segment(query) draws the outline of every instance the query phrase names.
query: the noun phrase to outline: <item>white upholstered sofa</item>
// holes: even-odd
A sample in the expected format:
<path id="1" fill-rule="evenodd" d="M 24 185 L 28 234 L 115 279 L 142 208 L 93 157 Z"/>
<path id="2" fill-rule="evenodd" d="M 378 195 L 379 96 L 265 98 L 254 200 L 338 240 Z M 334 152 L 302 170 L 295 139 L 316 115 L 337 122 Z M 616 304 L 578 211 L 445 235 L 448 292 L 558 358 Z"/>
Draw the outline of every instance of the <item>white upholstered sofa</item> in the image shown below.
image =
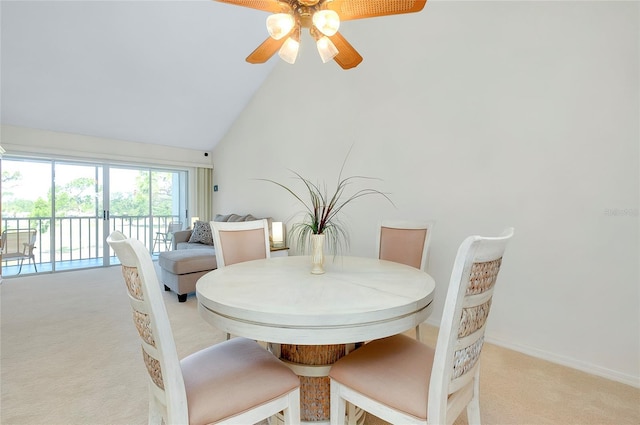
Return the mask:
<path id="1" fill-rule="evenodd" d="M 190 249 L 214 249 L 212 236 L 210 227 L 208 222 L 196 222 L 194 229 L 190 229 L 179 231 L 174 233 L 172 241 L 173 250 Z M 237 222 L 258 220 L 259 219 L 250 214 L 245 215 L 231 214 L 224 215 L 218 214 L 213 221 L 228 222 Z M 269 228 L 270 235 L 272 231 L 272 217 L 267 217 Z"/>

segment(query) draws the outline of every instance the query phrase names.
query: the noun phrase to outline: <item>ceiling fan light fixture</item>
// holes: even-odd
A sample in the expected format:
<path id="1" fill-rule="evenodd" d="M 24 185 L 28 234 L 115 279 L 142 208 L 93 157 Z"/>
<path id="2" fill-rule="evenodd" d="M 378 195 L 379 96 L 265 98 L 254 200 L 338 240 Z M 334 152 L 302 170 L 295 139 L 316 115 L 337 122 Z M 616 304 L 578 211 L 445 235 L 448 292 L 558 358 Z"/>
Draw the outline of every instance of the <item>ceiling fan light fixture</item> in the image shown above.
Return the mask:
<path id="1" fill-rule="evenodd" d="M 327 36 L 323 36 L 317 40 L 316 44 L 318 51 L 323 63 L 325 63 L 333 59 L 339 52 L 335 45 Z"/>
<path id="2" fill-rule="evenodd" d="M 273 14 L 267 17 L 266 24 L 268 32 L 271 37 L 276 40 L 280 40 L 285 36 L 289 34 L 295 25 L 295 20 L 293 16 L 287 13 L 276 13 L 278 14 Z"/>
<path id="3" fill-rule="evenodd" d="M 294 64 L 296 60 L 298 53 L 300 45 L 299 41 L 294 39 L 293 37 L 289 37 L 282 46 L 279 51 L 279 55 L 281 59 L 290 64 Z"/>
<path id="4" fill-rule="evenodd" d="M 313 25 L 323 34 L 327 36 L 333 36 L 338 31 L 340 24 L 340 20 L 339 16 L 336 11 L 330 10 L 319 10 L 314 13 L 312 19 Z"/>
<path id="5" fill-rule="evenodd" d="M 324 61 L 331 57 L 343 70 L 352 69 L 362 62 L 362 57 L 350 43 L 339 33 L 340 20 L 347 21 L 351 20 L 419 12 L 425 7 L 427 0 L 215 0 L 221 2 L 246 7 L 270 13 L 267 19 L 267 28 L 270 36 L 264 41 L 247 57 L 246 61 L 253 64 L 264 63 L 278 52 L 282 59 L 293 64 L 296 59 L 300 45 L 300 28 L 308 29 L 315 40 L 319 51 Z M 326 40 L 318 41 L 323 37 L 328 37 L 331 44 Z"/>

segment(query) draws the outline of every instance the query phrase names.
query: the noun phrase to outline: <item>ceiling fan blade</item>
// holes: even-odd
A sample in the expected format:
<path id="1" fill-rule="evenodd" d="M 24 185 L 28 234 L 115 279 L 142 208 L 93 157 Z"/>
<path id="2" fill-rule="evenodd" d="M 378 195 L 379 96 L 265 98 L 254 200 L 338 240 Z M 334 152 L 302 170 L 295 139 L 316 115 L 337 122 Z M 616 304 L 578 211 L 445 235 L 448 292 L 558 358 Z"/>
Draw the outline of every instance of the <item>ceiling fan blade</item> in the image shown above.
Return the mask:
<path id="1" fill-rule="evenodd" d="M 287 10 L 288 6 L 287 4 L 284 4 L 277 0 L 216 0 L 216 1 L 233 5 L 241 6 L 264 11 L 268 12 L 277 13 L 282 12 Z"/>
<path id="2" fill-rule="evenodd" d="M 427 0 L 335 0 L 326 3 L 326 7 L 338 13 L 341 21 L 368 18 L 397 14 L 412 13 L 421 11 L 425 6 Z"/>
<path id="3" fill-rule="evenodd" d="M 268 37 L 265 41 L 254 50 L 246 59 L 246 61 L 253 64 L 257 64 L 264 63 L 272 57 L 280 48 L 284 43 L 288 37 L 283 37 L 282 39 L 278 40 Z"/>
<path id="4" fill-rule="evenodd" d="M 350 69 L 355 67 L 361 63 L 363 58 L 344 37 L 338 32 L 334 36 L 329 37 L 338 50 L 338 54 L 334 58 L 335 62 L 344 69 Z"/>

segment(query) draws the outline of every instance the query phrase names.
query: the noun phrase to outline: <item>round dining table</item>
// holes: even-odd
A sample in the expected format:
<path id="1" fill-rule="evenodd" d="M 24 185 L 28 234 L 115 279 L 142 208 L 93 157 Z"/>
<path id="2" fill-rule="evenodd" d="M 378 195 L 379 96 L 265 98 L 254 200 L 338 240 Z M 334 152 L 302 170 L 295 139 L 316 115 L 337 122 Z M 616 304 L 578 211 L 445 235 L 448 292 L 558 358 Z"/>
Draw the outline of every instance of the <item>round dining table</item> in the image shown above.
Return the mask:
<path id="1" fill-rule="evenodd" d="M 199 312 L 204 319 L 217 328 L 232 335 L 241 336 L 268 343 L 275 353 L 301 377 L 301 420 L 306 423 L 329 423 L 329 379 L 327 375 L 332 364 L 347 353 L 347 348 L 353 344 L 402 333 L 425 321 L 431 313 L 435 284 L 431 276 L 420 270 L 403 264 L 370 258 L 342 256 L 328 257 L 325 261 L 325 274 L 311 274 L 311 258 L 306 256 L 289 256 L 242 262 L 211 271 L 198 280 L 196 287 Z"/>

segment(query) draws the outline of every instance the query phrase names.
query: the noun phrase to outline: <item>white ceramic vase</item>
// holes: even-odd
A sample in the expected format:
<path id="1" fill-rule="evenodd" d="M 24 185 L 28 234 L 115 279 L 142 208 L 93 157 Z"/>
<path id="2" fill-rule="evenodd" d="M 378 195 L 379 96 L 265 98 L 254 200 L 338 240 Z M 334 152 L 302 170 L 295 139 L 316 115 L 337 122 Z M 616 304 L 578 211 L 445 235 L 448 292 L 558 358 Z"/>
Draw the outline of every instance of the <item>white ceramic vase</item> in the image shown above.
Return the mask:
<path id="1" fill-rule="evenodd" d="M 321 274 L 325 273 L 323 266 L 324 262 L 324 250 L 325 234 L 311 234 L 311 249 L 312 267 L 311 274 Z"/>

